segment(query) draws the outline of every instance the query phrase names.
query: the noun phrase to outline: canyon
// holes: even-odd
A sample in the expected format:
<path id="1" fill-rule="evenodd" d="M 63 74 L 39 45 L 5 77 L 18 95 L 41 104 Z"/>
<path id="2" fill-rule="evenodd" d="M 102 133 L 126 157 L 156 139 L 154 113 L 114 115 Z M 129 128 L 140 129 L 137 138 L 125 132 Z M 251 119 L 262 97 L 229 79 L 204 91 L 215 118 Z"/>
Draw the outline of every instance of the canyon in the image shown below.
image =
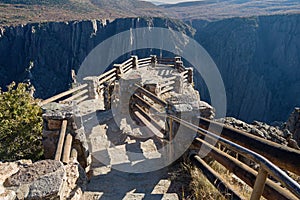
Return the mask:
<path id="1" fill-rule="evenodd" d="M 106 39 L 120 32 L 140 27 L 162 27 L 182 31 L 200 43 L 208 52 L 215 62 L 222 76 L 226 90 L 228 109 L 227 115 L 235 117 L 249 122 L 256 120 L 269 122 L 280 121 L 285 121 L 294 108 L 299 105 L 296 98 L 300 96 L 300 67 L 299 39 L 300 29 L 300 15 L 296 14 L 285 15 L 263 16 L 243 18 L 233 18 L 216 21 L 192 20 L 185 22 L 163 18 L 126 18 L 111 20 L 93 20 L 62 22 L 31 23 L 24 25 L 2 27 L 0 34 L 0 67 L 1 87 L 3 88 L 11 82 L 30 81 L 36 89 L 35 96 L 39 98 L 46 98 L 68 89 L 71 85 L 71 69 L 77 71 L 85 58 L 93 48 Z M 209 95 L 201 77 L 195 78 L 196 86 L 200 91 L 201 98 L 209 102 Z M 158 52 L 145 50 L 139 53 L 141 57 Z M 120 46 L 125 45 L 120 42 Z"/>

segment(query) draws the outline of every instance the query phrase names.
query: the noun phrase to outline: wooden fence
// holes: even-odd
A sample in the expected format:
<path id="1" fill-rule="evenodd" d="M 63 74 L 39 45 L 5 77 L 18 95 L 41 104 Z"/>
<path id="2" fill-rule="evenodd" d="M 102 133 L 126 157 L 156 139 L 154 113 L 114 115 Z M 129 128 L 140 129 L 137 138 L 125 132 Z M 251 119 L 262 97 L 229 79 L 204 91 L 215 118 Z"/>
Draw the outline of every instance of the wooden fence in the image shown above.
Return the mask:
<path id="1" fill-rule="evenodd" d="M 199 126 L 185 121 L 175 116 L 166 114 L 164 110 L 173 108 L 158 96 L 173 89 L 174 85 L 174 76 L 159 84 L 162 89 L 158 95 L 156 95 L 142 87 L 138 85 L 136 92 L 133 96 L 135 112 L 136 118 L 144 119 L 142 121 L 159 133 L 158 138 L 171 140 L 176 136 L 173 132 L 173 125 L 177 123 L 190 129 L 197 132 L 200 135 L 193 141 L 193 146 L 197 148 L 203 146 L 210 149 L 209 155 L 253 188 L 251 200 L 256 200 L 263 196 L 268 199 L 300 199 L 300 186 L 278 167 L 293 172 L 300 175 L 300 152 L 295 150 L 272 143 L 238 130 L 221 125 L 209 120 L 201 118 Z M 41 106 L 60 99 L 59 103 L 81 102 L 87 99 L 91 90 L 99 91 L 118 80 L 125 73 L 137 68 L 147 66 L 158 67 L 162 65 L 168 66 L 176 68 L 186 82 L 193 83 L 193 74 L 192 69 L 184 67 L 179 57 L 164 59 L 153 56 L 148 58 L 138 59 L 135 55 L 121 64 L 115 64 L 114 68 L 98 76 L 79 86 L 45 100 L 41 102 Z M 61 128 L 55 156 L 55 160 L 61 160 L 67 163 L 71 156 L 76 156 L 76 150 L 72 149 L 72 136 L 67 131 L 67 120 L 63 120 Z M 191 159 L 196 165 L 202 169 L 214 185 L 218 184 L 218 189 L 222 191 L 229 191 L 233 199 L 239 199 L 240 195 L 226 183 L 218 173 L 214 171 L 196 154 L 192 154 Z M 260 166 L 258 172 L 238 160 L 234 158 L 202 139 L 204 135 L 212 140 L 256 163 Z M 211 123 L 218 130 L 222 126 L 223 130 L 222 135 L 218 136 L 212 132 L 206 130 Z M 156 119 L 156 117 L 166 118 L 169 127 L 161 127 L 161 125 Z M 284 187 L 279 186 L 273 179 L 277 179 Z M 273 178 L 272 180 L 268 178 L 270 174 Z"/>
<path id="2" fill-rule="evenodd" d="M 136 105 L 138 109 L 153 126 L 161 132 L 165 134 L 162 138 L 167 138 L 170 140 L 175 137 L 172 126 L 176 123 L 186 127 L 198 133 L 199 137 L 195 138 L 193 144 L 193 148 L 198 148 L 199 150 L 201 146 L 211 149 L 208 155 L 224 166 L 242 180 L 248 185 L 253 188 L 251 200 L 258 200 L 262 196 L 268 199 L 300 199 L 300 185 L 290 177 L 283 171 L 269 160 L 275 160 L 276 164 L 286 162 L 280 166 L 285 170 L 290 170 L 300 175 L 298 166 L 300 161 L 300 152 L 283 146 L 274 146 L 267 141 L 264 142 L 266 148 L 260 147 L 259 152 L 269 150 L 263 154 L 268 155 L 268 159 L 250 149 L 233 142 L 206 130 L 198 126 L 182 120 L 175 116 L 163 113 L 162 110 L 171 106 L 154 94 L 149 92 L 139 86 L 138 94 L 135 94 Z M 240 199 L 240 195 L 216 172 L 209 167 L 197 154 L 192 154 L 190 158 L 194 163 L 204 171 L 210 181 L 222 192 L 231 195 L 232 199 Z M 256 163 L 260 166 L 258 171 L 256 171 L 240 161 L 232 157 L 218 148 L 203 140 L 201 136 L 206 136 L 217 143 L 221 144 L 231 151 L 235 152 Z M 169 127 L 162 131 L 162 127 L 158 126 L 158 123 L 152 114 L 145 112 L 150 109 L 155 111 L 154 116 L 160 116 L 166 118 L 169 122 Z M 230 135 L 238 140 L 237 133 L 240 134 L 242 131 L 231 128 L 225 128 L 226 136 Z M 262 139 L 252 138 L 252 140 L 258 139 L 255 141 L 251 141 L 251 144 L 256 142 L 261 143 Z M 147 98 L 151 99 L 156 105 L 147 102 Z M 282 186 L 278 185 L 274 180 L 275 178 Z M 293 153 L 292 157 L 288 157 L 292 151 Z M 208 119 L 202 119 L 208 123 Z M 279 153 L 282 157 L 276 157 Z M 269 175 L 274 179 L 268 179 Z M 210 122 L 214 124 L 211 120 Z"/>

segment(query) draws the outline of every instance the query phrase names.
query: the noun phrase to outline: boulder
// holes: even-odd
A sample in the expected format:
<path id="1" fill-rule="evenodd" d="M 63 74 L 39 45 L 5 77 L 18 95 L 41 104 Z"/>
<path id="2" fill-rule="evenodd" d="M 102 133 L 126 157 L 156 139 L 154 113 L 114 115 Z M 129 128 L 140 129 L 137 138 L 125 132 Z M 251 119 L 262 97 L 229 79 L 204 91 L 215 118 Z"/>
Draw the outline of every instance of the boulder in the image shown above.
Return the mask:
<path id="1" fill-rule="evenodd" d="M 16 194 L 15 191 L 5 188 L 3 184 L 7 178 L 8 178 L 12 175 L 18 172 L 19 170 L 19 164 L 15 162 L 7 163 L 1 163 L 0 161 L 0 199 L 7 200 L 12 200 L 16 198 Z"/>
<path id="2" fill-rule="evenodd" d="M 8 189 L 15 191 L 18 199 L 52 199 L 61 196 L 61 192 L 63 187 L 65 175 L 65 170 L 63 165 L 61 162 L 50 160 L 44 160 L 32 164 L 20 165 L 18 172 L 12 175 L 5 180 L 4 185 Z"/>
<path id="3" fill-rule="evenodd" d="M 299 146 L 300 142 L 300 108 L 295 108 L 293 112 L 291 114 L 287 122 L 286 123 L 286 128 L 292 133 L 293 137 L 298 143 Z"/>
<path id="4" fill-rule="evenodd" d="M 76 200 L 76 199 L 80 200 L 81 197 L 84 190 L 85 190 L 85 186 L 87 182 L 87 178 L 85 174 L 83 169 L 78 162 L 75 161 L 75 162 L 72 161 L 65 166 L 66 173 L 66 177 L 65 188 L 63 194 L 63 199 L 69 199 Z"/>
<path id="5" fill-rule="evenodd" d="M 10 200 L 19 199 L 35 200 L 42 199 L 74 199 L 72 200 L 80 199 L 85 188 L 87 181 L 86 175 L 84 170 L 76 160 L 72 161 L 64 166 L 62 162 L 51 160 L 44 160 L 33 163 L 29 160 L 21 160 L 23 161 L 0 163 L 0 199 Z"/>
<path id="6" fill-rule="evenodd" d="M 282 130 L 278 127 L 271 126 L 265 123 L 257 121 L 253 121 L 253 123 L 249 124 L 240 120 L 230 117 L 225 117 L 227 118 L 216 120 L 216 121 L 220 122 L 232 127 L 246 132 L 271 141 L 281 144 L 286 144 L 286 140 Z"/>

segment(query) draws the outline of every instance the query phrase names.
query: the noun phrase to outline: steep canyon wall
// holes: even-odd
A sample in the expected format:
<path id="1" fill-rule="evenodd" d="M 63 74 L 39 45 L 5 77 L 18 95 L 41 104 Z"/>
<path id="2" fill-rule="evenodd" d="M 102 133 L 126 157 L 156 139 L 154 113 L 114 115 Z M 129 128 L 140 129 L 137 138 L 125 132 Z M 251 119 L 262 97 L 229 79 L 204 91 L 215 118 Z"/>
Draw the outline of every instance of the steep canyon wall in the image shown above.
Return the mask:
<path id="1" fill-rule="evenodd" d="M 277 15 L 246 18 L 236 18 L 210 22 L 195 20 L 188 22 L 196 31 L 194 38 L 205 48 L 215 61 L 220 71 L 226 87 L 228 108 L 228 116 L 233 116 L 249 122 L 256 120 L 271 122 L 276 120 L 285 121 L 295 106 L 299 106 L 300 88 L 300 15 Z M 117 33 L 137 27 L 148 27 L 152 26 L 168 28 L 183 31 L 191 36 L 194 32 L 190 27 L 178 21 L 158 18 L 129 18 L 125 19 L 118 19 L 110 22 L 106 20 L 98 21 L 94 20 L 78 22 L 52 22 L 40 24 L 30 24 L 13 27 L 7 27 L 0 31 L 0 86 L 3 88 L 12 81 L 20 82 L 28 79 L 35 87 L 36 91 L 35 96 L 41 98 L 46 98 L 65 90 L 69 88 L 71 83 L 71 69 L 77 71 L 84 59 L 95 46 L 109 37 Z M 202 98 L 207 101 L 210 97 L 199 80 L 196 87 L 200 89 Z"/>

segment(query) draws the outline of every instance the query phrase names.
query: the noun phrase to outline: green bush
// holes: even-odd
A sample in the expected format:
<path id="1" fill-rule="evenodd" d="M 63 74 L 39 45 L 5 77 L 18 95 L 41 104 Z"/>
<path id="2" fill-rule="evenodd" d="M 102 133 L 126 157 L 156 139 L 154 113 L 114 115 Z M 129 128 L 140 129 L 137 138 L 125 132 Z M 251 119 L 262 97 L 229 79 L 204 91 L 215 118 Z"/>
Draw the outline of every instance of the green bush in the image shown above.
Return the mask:
<path id="1" fill-rule="evenodd" d="M 31 159 L 35 161 L 41 158 L 43 154 L 42 139 L 42 129 L 43 121 L 41 115 L 41 108 L 37 105 L 37 101 L 31 96 L 29 87 L 27 84 L 21 83 L 17 85 L 13 83 L 8 86 L 8 90 L 5 92 L 3 92 L 0 87 L 0 161 L 12 161 L 22 159 Z"/>

